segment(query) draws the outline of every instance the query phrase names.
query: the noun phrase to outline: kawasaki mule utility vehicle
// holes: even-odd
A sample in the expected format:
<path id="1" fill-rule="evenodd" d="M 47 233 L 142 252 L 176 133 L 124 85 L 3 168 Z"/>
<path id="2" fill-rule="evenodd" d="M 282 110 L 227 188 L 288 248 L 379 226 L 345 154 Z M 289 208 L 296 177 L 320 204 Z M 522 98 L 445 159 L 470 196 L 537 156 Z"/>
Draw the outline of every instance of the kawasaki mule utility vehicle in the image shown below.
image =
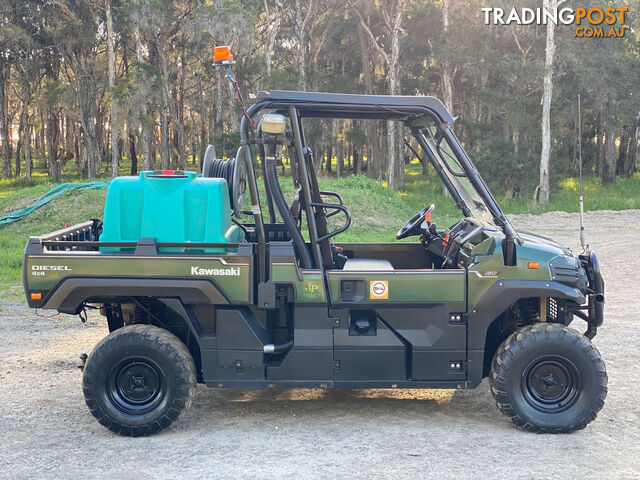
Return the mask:
<path id="1" fill-rule="evenodd" d="M 124 435 L 145 435 L 160 431 L 179 418 L 190 405 L 197 381 L 213 388 L 475 388 L 487 375 L 499 409 L 522 429 L 538 432 L 571 432 L 586 426 L 602 407 L 608 385 L 604 363 L 591 341 L 603 320 L 604 285 L 595 252 L 574 256 L 570 250 L 541 235 L 519 233 L 513 228 L 451 129 L 454 119 L 439 100 L 432 97 L 375 96 L 275 91 L 261 92 L 241 122 L 241 144 L 235 159 L 223 162 L 209 148 L 201 175 L 179 171 L 152 171 L 113 180 L 107 195 L 104 217 L 28 240 L 24 260 L 24 285 L 29 306 L 82 315 L 86 306 L 99 306 L 111 331 L 87 357 L 82 386 L 90 411 L 105 427 Z M 399 229 L 397 238 L 415 237 L 415 242 L 377 243 L 338 243 L 334 238 L 350 226 L 350 212 L 338 193 L 319 190 L 310 149 L 306 145 L 302 126 L 309 117 L 399 121 L 410 131 L 461 211 L 461 220 L 447 229 L 433 223 L 434 207 L 428 203 Z M 275 164 L 285 147 L 297 192 L 291 204 L 283 197 Z M 566 326 L 576 317 L 587 322 L 584 335 Z M 345 221 L 332 232 L 328 225 L 340 217 Z M 252 215 L 252 223 L 239 223 L 242 213 Z M 250 210 L 243 207 L 246 188 L 251 201 Z M 259 195 L 258 182 L 264 182 L 264 195 Z"/>

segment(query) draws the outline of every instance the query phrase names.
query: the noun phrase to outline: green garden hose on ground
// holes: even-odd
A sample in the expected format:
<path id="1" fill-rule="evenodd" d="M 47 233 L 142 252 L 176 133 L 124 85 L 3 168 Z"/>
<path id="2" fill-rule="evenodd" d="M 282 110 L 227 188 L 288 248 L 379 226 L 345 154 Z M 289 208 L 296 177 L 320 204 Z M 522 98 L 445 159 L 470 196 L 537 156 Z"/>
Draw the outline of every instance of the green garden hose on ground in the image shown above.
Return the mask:
<path id="1" fill-rule="evenodd" d="M 77 189 L 103 189 L 108 187 L 109 182 L 90 182 L 88 183 L 64 183 L 55 187 L 45 194 L 34 201 L 31 205 L 8 214 L 0 218 L 0 229 L 11 223 L 20 220 L 39 208 L 67 191 Z"/>

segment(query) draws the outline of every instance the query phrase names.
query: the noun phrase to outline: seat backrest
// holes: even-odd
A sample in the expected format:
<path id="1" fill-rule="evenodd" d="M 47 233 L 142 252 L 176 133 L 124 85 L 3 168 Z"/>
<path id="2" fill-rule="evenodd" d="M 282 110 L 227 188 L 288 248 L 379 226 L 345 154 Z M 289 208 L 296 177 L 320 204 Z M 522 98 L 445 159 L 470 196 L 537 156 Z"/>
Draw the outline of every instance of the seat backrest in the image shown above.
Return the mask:
<path id="1" fill-rule="evenodd" d="M 346 261 L 343 267 L 343 271 L 393 271 L 394 269 L 393 265 L 387 260 L 383 259 L 373 259 L 363 258 L 355 259 L 351 258 Z"/>

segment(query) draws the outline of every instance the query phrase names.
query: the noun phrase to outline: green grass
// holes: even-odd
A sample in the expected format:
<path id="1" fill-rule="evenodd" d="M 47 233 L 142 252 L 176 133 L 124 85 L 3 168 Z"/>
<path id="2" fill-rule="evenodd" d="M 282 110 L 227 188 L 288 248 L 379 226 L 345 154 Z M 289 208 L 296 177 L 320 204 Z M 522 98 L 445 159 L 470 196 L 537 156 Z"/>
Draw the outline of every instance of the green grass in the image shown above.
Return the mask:
<path id="1" fill-rule="evenodd" d="M 335 240 L 343 242 L 356 241 L 380 242 L 394 241 L 396 230 L 416 212 L 430 203 L 435 203 L 434 221 L 441 226 L 448 226 L 455 222 L 460 215 L 451 198 L 443 196 L 441 183 L 432 171 L 428 177 L 422 175 L 420 166 L 415 160 L 406 168 L 406 184 L 404 189 L 398 192 L 391 191 L 381 182 L 362 176 L 351 176 L 339 179 L 334 177 L 319 177 L 321 190 L 332 190 L 341 194 L 352 215 L 352 226 Z M 28 236 L 42 234 L 61 228 L 67 223 L 74 224 L 90 218 L 102 218 L 106 190 L 69 191 L 22 220 L 9 225 L 0 231 L 0 298 L 13 300 L 22 299 L 21 274 L 23 249 Z M 609 209 L 613 210 L 640 209 L 640 173 L 631 178 L 619 178 L 616 187 L 602 188 L 598 178 L 586 178 L 584 184 L 584 196 L 585 210 Z M 574 179 L 564 179 L 553 193 L 550 203 L 545 206 L 535 205 L 525 199 L 497 197 L 506 213 L 540 213 L 557 210 L 578 211 L 578 182 Z M 0 216 L 26 206 L 54 186 L 44 175 L 37 175 L 30 183 L 22 179 L 0 180 Z M 281 179 L 282 189 L 289 199 L 295 191 L 290 177 Z M 342 223 L 344 216 L 339 214 L 332 218 L 331 224 L 337 226 Z M 262 193 L 263 209 L 266 214 L 266 202 Z"/>
<path id="2" fill-rule="evenodd" d="M 66 223 L 75 224 L 90 218 L 101 218 L 104 205 L 106 190 L 87 190 L 82 192 L 74 191 L 67 192 L 34 212 L 22 220 L 11 224 L 0 230 L 0 298 L 7 300 L 16 300 L 22 298 L 22 255 L 26 241 L 29 236 L 36 236 L 62 228 Z M 31 185 L 20 188 L 7 188 L 0 182 L 0 216 L 29 205 L 34 200 L 52 188 L 53 184 L 37 181 Z"/>

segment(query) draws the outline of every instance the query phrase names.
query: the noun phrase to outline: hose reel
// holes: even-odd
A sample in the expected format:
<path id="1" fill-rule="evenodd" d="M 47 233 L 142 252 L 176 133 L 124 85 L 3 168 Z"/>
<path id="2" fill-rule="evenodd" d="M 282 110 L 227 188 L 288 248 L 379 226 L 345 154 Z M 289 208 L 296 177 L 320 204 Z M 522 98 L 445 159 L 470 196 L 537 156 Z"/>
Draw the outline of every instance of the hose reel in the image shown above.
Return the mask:
<path id="1" fill-rule="evenodd" d="M 213 145 L 209 145 L 205 152 L 202 170 L 202 176 L 209 178 L 222 178 L 226 180 L 228 185 L 231 206 L 236 217 L 241 217 L 244 207 L 244 203 L 247 180 L 247 175 L 246 158 L 244 152 L 244 146 L 239 148 L 235 158 L 230 160 L 224 160 L 216 158 L 216 153 Z"/>

